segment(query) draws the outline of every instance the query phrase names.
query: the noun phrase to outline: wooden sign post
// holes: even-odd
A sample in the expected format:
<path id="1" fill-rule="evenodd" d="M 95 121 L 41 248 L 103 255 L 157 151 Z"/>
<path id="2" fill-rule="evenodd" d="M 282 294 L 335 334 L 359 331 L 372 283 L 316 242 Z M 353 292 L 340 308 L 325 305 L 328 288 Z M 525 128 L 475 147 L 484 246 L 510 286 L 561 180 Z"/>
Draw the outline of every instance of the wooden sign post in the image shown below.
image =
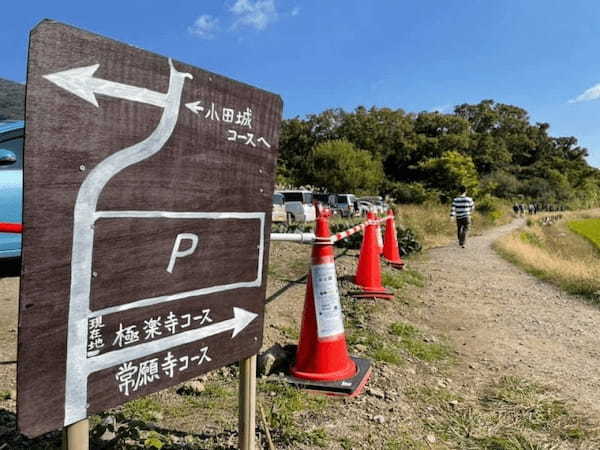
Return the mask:
<path id="1" fill-rule="evenodd" d="M 240 361 L 240 377 L 239 400 L 239 448 L 242 450 L 253 450 L 254 448 L 256 421 L 256 365 L 257 357 L 254 355 L 249 358 Z"/>
<path id="2" fill-rule="evenodd" d="M 63 441 L 62 450 L 85 450 L 89 448 L 89 422 L 88 418 L 65 427 L 63 431 Z"/>
<path id="3" fill-rule="evenodd" d="M 278 96 L 167 58 L 56 22 L 44 21 L 32 31 L 29 50 L 24 179 L 24 232 L 19 324 L 18 419 L 19 429 L 30 437 L 68 425 L 68 440 L 75 439 L 88 416 L 218 368 L 256 355 L 262 343 L 266 270 L 269 244 L 271 205 L 282 103 Z"/>

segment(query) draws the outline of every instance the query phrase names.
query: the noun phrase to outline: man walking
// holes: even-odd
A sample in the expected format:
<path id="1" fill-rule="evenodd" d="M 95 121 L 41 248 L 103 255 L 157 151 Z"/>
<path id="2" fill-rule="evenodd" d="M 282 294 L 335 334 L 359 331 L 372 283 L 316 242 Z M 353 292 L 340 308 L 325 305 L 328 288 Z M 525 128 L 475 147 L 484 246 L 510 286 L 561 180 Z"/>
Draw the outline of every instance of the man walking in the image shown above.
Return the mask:
<path id="1" fill-rule="evenodd" d="M 461 194 L 453 200 L 450 215 L 452 217 L 456 217 L 457 231 L 459 245 L 464 248 L 471 221 L 471 213 L 474 209 L 474 203 L 472 199 L 466 195 L 466 188 L 462 187 L 460 189 Z"/>

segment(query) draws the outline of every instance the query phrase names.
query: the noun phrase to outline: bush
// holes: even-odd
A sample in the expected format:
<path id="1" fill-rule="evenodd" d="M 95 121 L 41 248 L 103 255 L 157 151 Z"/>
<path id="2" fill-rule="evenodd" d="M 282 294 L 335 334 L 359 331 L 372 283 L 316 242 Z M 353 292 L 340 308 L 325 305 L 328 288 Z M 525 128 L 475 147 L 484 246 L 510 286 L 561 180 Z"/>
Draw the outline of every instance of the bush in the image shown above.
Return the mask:
<path id="1" fill-rule="evenodd" d="M 412 253 L 416 253 L 421 251 L 422 247 L 421 243 L 417 239 L 415 233 L 409 228 L 403 229 L 405 228 L 396 227 L 399 248 L 402 256 L 406 256 Z"/>
<path id="2" fill-rule="evenodd" d="M 395 199 L 397 203 L 407 204 L 411 203 L 416 204 L 422 204 L 427 201 L 438 199 L 438 192 L 426 189 L 421 183 L 411 183 L 391 182 L 386 187 L 386 193 Z"/>
<path id="3" fill-rule="evenodd" d="M 476 209 L 480 214 L 488 216 L 491 219 L 492 223 L 496 221 L 501 218 L 504 214 L 504 209 L 501 200 L 488 194 L 477 200 L 476 205 Z"/>

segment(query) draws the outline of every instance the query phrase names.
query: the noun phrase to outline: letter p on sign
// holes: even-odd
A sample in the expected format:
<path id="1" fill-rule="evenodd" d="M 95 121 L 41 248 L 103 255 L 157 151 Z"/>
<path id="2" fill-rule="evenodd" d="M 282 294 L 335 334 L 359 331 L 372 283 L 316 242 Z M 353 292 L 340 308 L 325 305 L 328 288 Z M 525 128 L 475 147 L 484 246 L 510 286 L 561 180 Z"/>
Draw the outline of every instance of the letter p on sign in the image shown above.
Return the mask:
<path id="1" fill-rule="evenodd" d="M 172 273 L 175 265 L 176 259 L 191 255 L 195 250 L 198 244 L 198 236 L 192 233 L 181 233 L 177 235 L 166 271 Z M 180 247 L 183 240 L 187 240 L 191 241 L 190 247 L 184 250 L 181 250 Z"/>

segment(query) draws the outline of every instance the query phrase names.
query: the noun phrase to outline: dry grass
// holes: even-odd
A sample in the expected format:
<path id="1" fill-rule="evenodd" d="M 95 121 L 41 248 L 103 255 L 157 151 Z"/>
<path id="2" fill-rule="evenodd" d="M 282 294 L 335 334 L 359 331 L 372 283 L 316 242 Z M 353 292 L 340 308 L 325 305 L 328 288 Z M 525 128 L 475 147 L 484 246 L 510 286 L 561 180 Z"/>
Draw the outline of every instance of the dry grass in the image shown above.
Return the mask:
<path id="1" fill-rule="evenodd" d="M 449 217 L 450 206 L 441 204 L 433 203 L 434 204 L 411 205 L 398 205 L 397 210 L 399 224 L 405 227 L 411 228 L 416 234 L 418 239 L 422 244 L 425 249 L 447 245 L 456 239 L 456 225 L 454 220 Z M 490 214 L 482 214 L 476 210 L 473 215 L 472 234 L 477 235 L 482 233 L 487 229 L 510 222 L 512 218 L 509 206 L 504 204 L 499 204 L 500 208 L 499 217 L 495 218 Z"/>
<path id="2" fill-rule="evenodd" d="M 597 248 L 584 238 L 570 231 L 565 224 L 569 221 L 578 219 L 582 217 L 600 217 L 600 210 L 594 210 L 583 213 L 566 213 L 561 221 L 553 225 L 547 226 L 541 226 L 536 223 L 516 231 L 499 239 L 494 245 L 496 250 L 505 257 L 539 278 L 553 283 L 560 286 L 568 292 L 593 297 L 600 291 L 600 260 Z"/>
<path id="3" fill-rule="evenodd" d="M 478 392 L 475 401 L 443 388 L 423 387 L 408 393 L 416 408 L 421 408 L 431 430 L 446 444 L 443 448 L 504 450 L 532 450 L 574 448 L 598 448 L 598 433 L 592 422 L 572 411 L 571 405 L 556 397 L 554 392 L 525 379 L 505 376 L 488 384 L 482 391 Z"/>

